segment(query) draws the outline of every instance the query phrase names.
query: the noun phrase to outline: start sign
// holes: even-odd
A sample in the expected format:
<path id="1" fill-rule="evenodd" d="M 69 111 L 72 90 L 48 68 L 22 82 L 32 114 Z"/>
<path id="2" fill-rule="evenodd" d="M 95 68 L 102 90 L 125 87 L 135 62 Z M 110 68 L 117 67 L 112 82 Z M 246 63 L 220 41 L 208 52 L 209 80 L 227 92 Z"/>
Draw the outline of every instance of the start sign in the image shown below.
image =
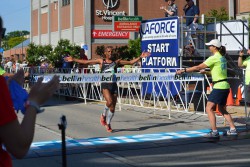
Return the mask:
<path id="1" fill-rule="evenodd" d="M 135 32 L 139 32 L 142 19 L 142 17 L 140 16 L 113 16 L 113 30 L 116 31 L 126 31 Z"/>

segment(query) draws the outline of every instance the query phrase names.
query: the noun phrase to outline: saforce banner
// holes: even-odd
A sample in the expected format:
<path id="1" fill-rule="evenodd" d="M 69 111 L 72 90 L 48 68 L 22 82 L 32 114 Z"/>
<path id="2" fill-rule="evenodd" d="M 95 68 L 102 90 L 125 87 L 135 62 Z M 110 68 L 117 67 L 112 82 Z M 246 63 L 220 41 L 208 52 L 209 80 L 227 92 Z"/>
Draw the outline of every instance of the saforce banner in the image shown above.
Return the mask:
<path id="1" fill-rule="evenodd" d="M 142 60 L 142 68 L 178 68 L 180 67 L 179 56 L 179 24 L 178 17 L 169 17 L 171 18 L 166 18 L 151 20 L 146 20 L 142 21 L 140 32 L 141 38 L 141 47 L 142 51 L 147 51 L 151 52 L 151 56 Z"/>
<path id="2" fill-rule="evenodd" d="M 159 68 L 161 69 L 165 69 L 167 68 L 170 72 L 174 72 L 176 68 L 180 68 L 179 51 L 179 21 L 178 17 L 169 17 L 165 18 L 150 20 L 146 20 L 142 21 L 141 26 L 140 32 L 141 38 L 141 47 L 142 51 L 148 51 L 152 53 L 149 57 L 142 59 L 142 68 L 155 69 Z M 153 89 L 153 85 L 151 84 L 148 89 L 144 89 L 146 85 L 145 83 L 142 89 L 143 94 L 151 94 Z M 154 86 L 155 92 L 163 92 L 166 96 L 167 90 L 162 90 L 161 84 Z M 172 95 L 177 93 L 175 88 L 172 89 Z M 175 85 L 170 84 L 170 88 Z M 149 72 L 146 69 L 145 72 Z M 143 91 L 147 90 L 147 92 Z"/>

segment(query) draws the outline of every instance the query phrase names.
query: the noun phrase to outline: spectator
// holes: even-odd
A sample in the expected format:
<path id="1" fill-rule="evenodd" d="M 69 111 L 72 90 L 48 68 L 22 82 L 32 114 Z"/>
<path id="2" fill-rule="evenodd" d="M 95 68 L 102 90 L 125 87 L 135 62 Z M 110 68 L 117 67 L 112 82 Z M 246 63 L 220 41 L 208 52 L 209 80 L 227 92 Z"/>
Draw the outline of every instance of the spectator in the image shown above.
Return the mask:
<path id="1" fill-rule="evenodd" d="M 188 37 L 190 41 L 190 38 L 195 36 L 196 32 L 196 30 L 198 27 L 198 20 L 199 14 L 200 12 L 198 7 L 194 4 L 193 0 L 186 0 L 187 4 L 185 5 L 183 9 L 186 17 L 186 25 L 189 31 L 188 32 Z"/>
<path id="2" fill-rule="evenodd" d="M 10 77 L 14 76 L 14 73 L 9 73 L 5 71 L 1 66 L 0 69 L 0 76 L 6 77 Z M 25 77 L 28 77 L 29 75 L 29 74 L 27 71 L 25 74 Z M 0 56 L 0 62 L 2 58 L 2 57 L 1 53 Z"/>
<path id="3" fill-rule="evenodd" d="M 1 66 L 0 69 L 0 76 L 5 76 L 3 77 L 7 76 L 10 77 L 14 75 L 13 73 L 9 73 L 5 71 Z M 2 56 L 0 53 L 0 61 L 2 61 Z"/>
<path id="4" fill-rule="evenodd" d="M 250 101 L 248 93 L 250 93 L 250 92 L 248 92 L 246 91 L 247 89 L 250 85 L 250 56 L 248 56 L 243 62 L 243 58 L 244 52 L 242 51 L 240 51 L 238 59 L 238 66 L 241 67 L 246 67 L 245 75 L 245 100 L 248 102 L 250 102 Z M 247 54 L 250 55 L 250 49 L 248 49 Z"/>
<path id="5" fill-rule="evenodd" d="M 81 48 L 80 53 L 80 60 L 88 60 L 88 58 L 86 54 L 85 53 L 85 49 L 83 48 Z M 87 73 L 88 72 L 87 67 L 88 69 L 88 65 L 84 64 L 82 64 L 78 63 L 78 68 L 80 68 L 79 72 L 82 73 L 81 69 L 82 70 L 84 67 L 84 73 Z"/>
<path id="6" fill-rule="evenodd" d="M 65 73 L 70 73 L 71 72 L 71 68 L 73 68 L 73 62 L 68 62 L 64 61 L 64 57 L 65 58 L 70 56 L 70 52 L 67 48 L 64 52 L 64 53 L 62 57 L 62 62 L 63 60 L 62 66 L 64 74 Z"/>
<path id="7" fill-rule="evenodd" d="M 183 56 L 188 57 L 193 57 L 191 56 L 195 57 L 199 57 L 200 55 L 198 51 L 197 52 L 197 48 L 196 50 L 193 45 L 192 44 L 192 43 L 189 44 L 184 47 L 183 54 Z"/>
<path id="8" fill-rule="evenodd" d="M 12 71 L 13 65 L 13 61 L 11 57 L 9 60 L 8 58 L 8 61 L 5 65 L 5 70 L 6 70 L 11 73 Z"/>
<path id="9" fill-rule="evenodd" d="M 42 83 L 42 79 L 41 77 L 35 85 L 34 85 L 29 94 L 28 100 L 26 103 L 26 109 L 24 117 L 20 124 L 14 111 L 13 104 L 11 97 L 5 78 L 2 76 L 0 76 L 0 87 L 1 85 L 0 94 L 0 166 L 6 167 L 12 166 L 11 158 L 9 154 L 10 153 L 16 158 L 23 158 L 28 151 L 34 136 L 34 132 L 36 115 L 41 112 L 40 105 L 44 103 L 53 93 L 59 84 L 59 76 L 54 76 L 52 80 L 48 83 L 44 84 Z M 22 83 L 24 79 L 24 74 L 23 70 L 21 70 L 11 78 L 7 83 L 14 82 Z M 0 35 L 2 31 L 2 20 L 0 16 Z M 3 150 L 3 145 L 4 145 L 7 151 Z M 0 37 L 0 44 L 1 42 L 1 35 Z"/>
<path id="10" fill-rule="evenodd" d="M 177 15 L 178 10 L 177 5 L 173 2 L 176 0 L 164 0 L 166 1 L 168 6 L 162 6 L 159 8 L 165 12 L 165 17 L 177 16 L 178 14 Z"/>
<path id="11" fill-rule="evenodd" d="M 46 57 L 43 57 L 41 60 L 40 68 L 45 69 L 47 69 L 49 65 L 48 61 Z"/>

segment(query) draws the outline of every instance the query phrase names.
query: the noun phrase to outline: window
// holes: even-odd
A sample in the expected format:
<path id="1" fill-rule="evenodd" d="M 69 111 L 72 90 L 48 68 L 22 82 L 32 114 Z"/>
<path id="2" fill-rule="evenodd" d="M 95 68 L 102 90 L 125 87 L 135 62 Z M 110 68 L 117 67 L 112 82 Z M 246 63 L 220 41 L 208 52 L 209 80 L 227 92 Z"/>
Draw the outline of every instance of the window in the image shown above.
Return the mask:
<path id="1" fill-rule="evenodd" d="M 62 6 L 65 6 L 70 4 L 70 0 L 62 0 Z"/>
<path id="2" fill-rule="evenodd" d="M 41 9 L 41 14 L 47 13 L 48 11 L 48 5 L 44 5 L 46 6 L 42 6 Z"/>

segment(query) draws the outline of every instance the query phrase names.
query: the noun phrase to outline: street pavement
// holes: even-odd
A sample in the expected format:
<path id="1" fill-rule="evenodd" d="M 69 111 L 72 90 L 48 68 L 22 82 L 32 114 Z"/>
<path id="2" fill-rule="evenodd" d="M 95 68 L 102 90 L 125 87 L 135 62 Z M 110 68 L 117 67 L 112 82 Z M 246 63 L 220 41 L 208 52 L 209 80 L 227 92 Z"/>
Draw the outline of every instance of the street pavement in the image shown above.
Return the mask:
<path id="1" fill-rule="evenodd" d="M 250 133 L 243 122 L 244 118 L 240 117 L 236 118 L 236 125 L 240 132 L 238 137 L 223 136 L 223 132 L 227 129 L 227 125 L 222 117 L 217 117 L 217 121 L 219 129 L 221 135 L 219 140 L 210 140 L 203 137 L 209 130 L 209 123 L 206 115 L 183 112 L 171 112 L 170 118 L 168 112 L 164 110 L 155 110 L 147 108 L 140 108 L 127 105 L 123 105 L 121 111 L 117 111 L 112 122 L 113 133 L 106 132 L 104 127 L 100 126 L 99 119 L 100 115 L 103 109 L 103 103 L 89 102 L 85 104 L 79 101 L 65 101 L 63 97 L 54 97 L 43 107 L 46 109 L 45 113 L 39 114 L 37 118 L 36 131 L 34 141 L 28 154 L 24 159 L 18 160 L 13 157 L 13 167 L 41 167 L 46 166 L 56 167 L 63 166 L 61 148 L 61 132 L 58 127 L 61 115 L 65 115 L 67 119 L 66 137 L 67 151 L 67 166 L 71 167 L 93 167 L 97 166 L 108 167 L 131 167 L 152 166 L 150 167 L 178 166 L 249 166 L 250 160 L 249 156 L 250 152 Z M 23 115 L 18 114 L 20 121 Z M 234 108 L 234 112 L 241 109 Z"/>

